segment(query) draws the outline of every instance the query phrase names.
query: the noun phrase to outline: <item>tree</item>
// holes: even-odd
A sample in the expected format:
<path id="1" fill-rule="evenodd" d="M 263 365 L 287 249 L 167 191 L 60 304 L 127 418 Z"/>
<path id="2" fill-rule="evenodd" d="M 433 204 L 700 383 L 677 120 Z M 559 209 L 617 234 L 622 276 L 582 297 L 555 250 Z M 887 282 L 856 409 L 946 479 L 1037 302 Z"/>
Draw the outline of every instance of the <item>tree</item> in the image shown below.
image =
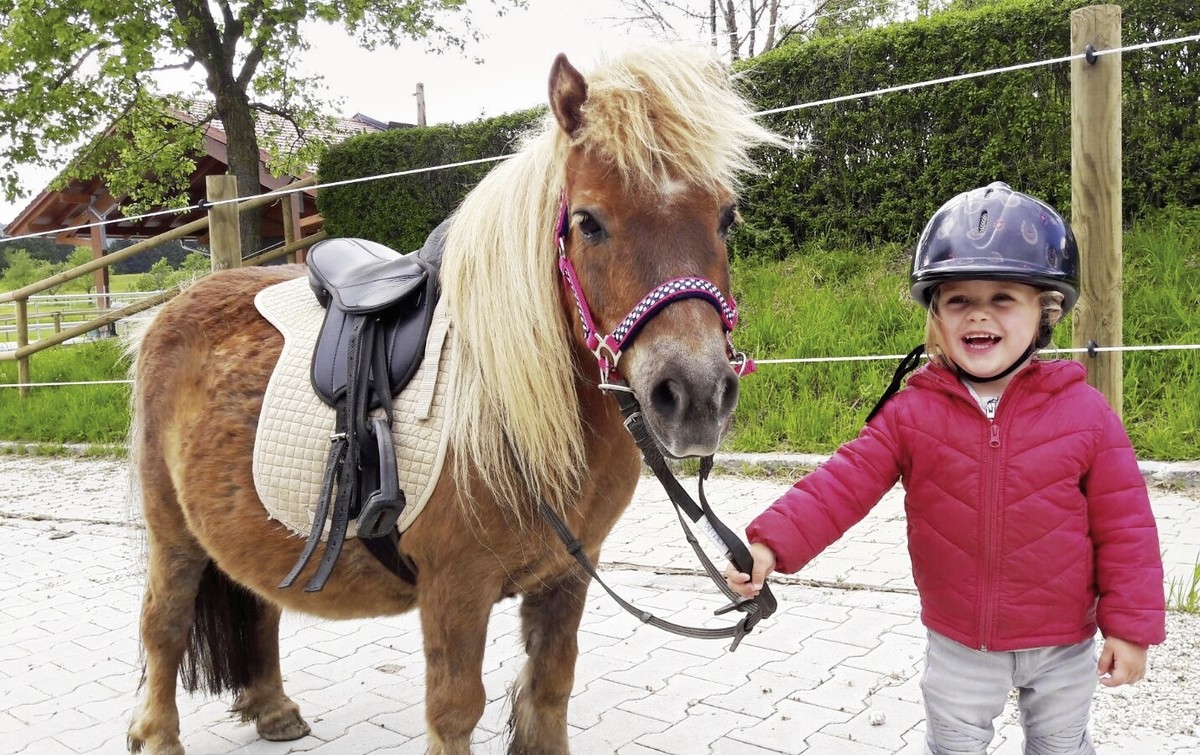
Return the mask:
<path id="1" fill-rule="evenodd" d="M 813 20 L 830 0 L 667 0 L 619 0 L 627 13 L 616 20 L 630 27 L 638 27 L 664 38 L 694 38 L 698 34 L 708 40 L 715 49 L 724 49 L 731 61 L 752 57 L 775 48 L 794 35 L 811 26 Z"/>
<path id="2" fill-rule="evenodd" d="M 872 24 L 897 20 L 909 5 L 898 0 L 619 0 L 625 14 L 611 19 L 628 28 L 640 28 L 662 38 L 707 39 L 714 49 L 723 49 L 731 61 L 750 58 L 778 47 L 792 39 L 834 35 L 862 29 Z M 917 9 L 929 7 L 930 3 L 942 3 L 948 0 L 917 0 Z"/>
<path id="3" fill-rule="evenodd" d="M 172 0 L 166 4 L 141 0 L 0 0 L 0 186 L 10 201 L 20 196 L 14 168 L 18 165 L 63 166 L 62 151 L 85 141 L 89 146 L 57 181 L 103 175 L 115 197 L 126 193 L 135 204 L 158 205 L 181 196 L 200 141 L 200 129 L 166 118 L 159 73 L 173 69 L 199 73 L 192 95 L 205 91 L 228 138 L 228 164 L 243 196 L 258 192 L 259 143 L 255 121 L 265 115 L 275 115 L 308 139 L 292 153 L 276 155 L 275 168 L 311 164 L 324 145 L 318 134 L 329 103 L 322 98 L 319 77 L 296 77 L 292 63 L 311 48 L 310 35 L 321 33 L 321 24 L 340 24 L 367 49 L 424 39 L 430 50 L 462 49 L 478 36 L 462 0 L 249 0 Z M 243 249 L 254 252 L 260 245 L 260 221 L 254 212 L 242 216 Z M 524 5 L 526 0 L 494 0 L 499 12 Z"/>
<path id="4" fill-rule="evenodd" d="M 4 286 L 7 290 L 15 290 L 41 280 L 49 276 L 52 268 L 50 263 L 32 258 L 25 249 L 12 249 L 7 252 L 7 265 L 2 279 Z"/>
<path id="5" fill-rule="evenodd" d="M 807 34 L 808 38 L 831 37 L 857 33 L 873 26 L 877 26 L 902 20 L 905 15 L 923 17 L 930 15 L 932 11 L 948 0 L 919 0 L 914 4 L 901 4 L 893 0 L 827 0 L 821 13 L 813 19 L 813 23 Z"/>
<path id="6" fill-rule="evenodd" d="M 89 262 L 93 259 L 91 248 L 84 246 L 76 246 L 66 261 L 53 266 L 52 274 L 69 270 Z M 65 283 L 60 288 L 67 291 L 89 294 L 95 292 L 95 278 L 91 275 L 84 275 Z"/>
<path id="7" fill-rule="evenodd" d="M 154 263 L 148 272 L 138 277 L 135 282 L 134 289 L 143 292 L 159 291 L 167 288 L 167 280 L 173 271 L 167 259 L 160 259 Z"/>

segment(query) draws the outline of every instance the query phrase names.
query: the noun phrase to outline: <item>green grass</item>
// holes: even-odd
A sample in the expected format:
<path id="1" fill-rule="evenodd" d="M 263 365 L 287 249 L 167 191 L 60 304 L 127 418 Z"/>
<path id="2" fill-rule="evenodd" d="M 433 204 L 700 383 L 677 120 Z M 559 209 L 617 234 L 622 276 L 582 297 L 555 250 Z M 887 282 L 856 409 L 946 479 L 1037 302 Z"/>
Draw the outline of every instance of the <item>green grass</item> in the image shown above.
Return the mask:
<path id="1" fill-rule="evenodd" d="M 77 386 L 32 388 L 24 399 L 15 388 L 0 388 L 0 440 L 40 443 L 90 443 L 113 444 L 124 442 L 129 424 L 129 384 Z M 32 382 L 76 382 L 124 379 L 126 370 L 116 338 L 52 348 L 34 355 L 30 360 Z M 0 365 L 0 384 L 15 384 L 17 370 L 15 361 L 2 361 Z"/>
<path id="2" fill-rule="evenodd" d="M 1168 609 L 1191 614 L 1200 614 L 1200 562 L 1196 562 L 1190 580 L 1180 580 L 1172 579 L 1169 585 L 1167 603 Z"/>
<path id="3" fill-rule="evenodd" d="M 781 262 L 734 260 L 733 278 L 742 321 L 734 337 L 738 347 L 758 360 L 904 354 L 923 339 L 923 312 L 907 295 L 907 250 L 897 245 L 862 251 L 816 240 Z M 741 400 L 725 450 L 747 452 L 783 451 L 828 453 L 855 436 L 895 369 L 895 360 L 763 365 L 742 383 Z M 1200 344 L 1200 209 L 1166 211 L 1135 223 L 1124 237 L 1124 340 L 1127 345 Z M 1196 350 L 1129 352 L 1124 354 L 1124 421 L 1141 459 L 1200 460 L 1200 353 Z M 14 389 L 0 388 L 0 441 L 119 443 L 126 435 L 128 385 L 69 388 L 36 388 L 22 401 Z M 33 356 L 30 367 L 34 382 L 121 379 L 126 375 L 116 342 L 103 341 L 51 349 Z M 0 383 L 15 383 L 15 362 L 0 361 Z M 1070 345 L 1069 321 L 1057 328 L 1056 345 Z"/>

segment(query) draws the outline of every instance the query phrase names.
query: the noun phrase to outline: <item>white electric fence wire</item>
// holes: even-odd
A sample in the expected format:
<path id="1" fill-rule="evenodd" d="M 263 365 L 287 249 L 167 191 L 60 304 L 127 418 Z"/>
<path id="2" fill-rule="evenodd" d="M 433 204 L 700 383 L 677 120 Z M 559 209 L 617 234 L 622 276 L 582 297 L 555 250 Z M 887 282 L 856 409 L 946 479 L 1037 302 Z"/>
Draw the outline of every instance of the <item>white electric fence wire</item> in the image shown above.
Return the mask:
<path id="1" fill-rule="evenodd" d="M 126 216 L 54 230 L 33 233 L 12 237 L 0 237 L 0 242 L 7 242 L 77 231 L 123 222 L 134 222 L 159 216 L 184 213 L 231 203 L 235 203 L 264 196 L 260 194 L 212 201 L 204 200 L 199 204 L 179 208 L 160 210 L 132 216 Z M 389 173 L 293 188 L 284 188 L 270 192 L 271 197 L 279 197 L 300 192 L 396 177 L 499 161 L 509 159 L 511 155 L 495 156 L 429 167 L 406 170 Z"/>
<path id="2" fill-rule="evenodd" d="M 1181 345 L 1108 346 L 1055 349 L 1043 349 L 1040 354 L 1090 354 L 1110 352 L 1134 352 L 1200 350 L 1200 344 Z M 876 361 L 896 361 L 907 356 L 903 354 L 883 355 L 766 359 L 754 359 L 755 365 L 794 364 Z M 133 384 L 133 380 L 104 380 L 98 381 L 26 383 L 0 384 L 0 388 L 79 386 L 88 385 Z"/>
<path id="3" fill-rule="evenodd" d="M 1080 59 L 1087 59 L 1171 44 L 1177 44 L 1200 40 L 1200 34 L 1160 41 L 1144 43 L 1105 50 L 1096 50 L 1064 56 L 1052 59 L 1016 64 L 999 68 L 938 78 L 915 83 L 882 88 L 859 93 L 841 96 L 763 111 L 755 115 L 762 116 L 794 111 L 892 93 L 913 90 L 939 84 L 955 82 L 1037 67 L 1062 63 Z"/>
<path id="4" fill-rule="evenodd" d="M 930 86 L 1071 61 L 1171 45 L 1200 41 L 1200 34 L 1135 44 L 1104 50 L 1098 50 L 963 74 L 889 87 L 762 111 L 754 114 L 758 117 L 922 88 Z M 16 241 L 43 236 L 89 229 L 119 222 L 133 222 L 163 215 L 183 213 L 234 202 L 239 202 L 264 195 L 251 195 L 201 203 L 181 208 L 161 210 L 133 216 L 117 218 L 55 230 L 1 238 L 2 242 Z M 297 192 L 340 186 L 500 161 L 509 159 L 511 154 L 477 159 L 324 183 L 292 189 L 285 188 L 270 193 L 274 196 L 281 196 Z"/>
<path id="5" fill-rule="evenodd" d="M 1190 344 L 1186 345 L 1105 346 L 1053 349 L 1042 349 L 1039 354 L 1089 354 L 1111 352 L 1140 352 L 1151 351 L 1196 350 L 1200 349 L 1200 344 Z M 767 359 L 754 359 L 755 365 L 776 364 L 803 364 L 866 361 L 895 361 L 905 358 L 906 354 L 894 354 L 890 355 L 871 355 L 853 356 Z"/>

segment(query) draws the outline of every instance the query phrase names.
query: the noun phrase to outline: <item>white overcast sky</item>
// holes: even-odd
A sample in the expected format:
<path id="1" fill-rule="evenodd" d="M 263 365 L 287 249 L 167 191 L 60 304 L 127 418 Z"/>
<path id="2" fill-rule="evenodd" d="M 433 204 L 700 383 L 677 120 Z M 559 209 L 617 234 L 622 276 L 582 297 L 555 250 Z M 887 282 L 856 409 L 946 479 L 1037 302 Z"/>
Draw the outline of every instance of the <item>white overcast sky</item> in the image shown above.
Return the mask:
<path id="1" fill-rule="evenodd" d="M 341 32 L 328 29 L 313 38 L 313 49 L 304 57 L 303 68 L 320 70 L 332 96 L 345 98 L 338 114 L 347 117 L 360 113 L 382 121 L 417 122 L 416 85 L 424 84 L 427 124 L 466 122 L 525 109 L 546 102 L 548 72 L 555 55 L 562 51 L 585 73 L 604 55 L 615 55 L 649 37 L 644 33 L 632 33 L 610 19 L 621 14 L 619 0 L 529 0 L 527 10 L 512 10 L 502 18 L 491 17 L 493 5 L 482 0 L 472 0 L 477 25 L 487 34 L 487 39 L 470 47 L 469 54 L 424 55 L 421 43 L 407 44 L 405 52 L 381 48 L 371 53 L 358 47 Z M 23 170 L 20 181 L 28 197 L 11 203 L 0 197 L 0 223 L 10 221 L 54 175 L 51 171 Z M 481 66 L 474 63 L 472 56 L 486 60 Z"/>

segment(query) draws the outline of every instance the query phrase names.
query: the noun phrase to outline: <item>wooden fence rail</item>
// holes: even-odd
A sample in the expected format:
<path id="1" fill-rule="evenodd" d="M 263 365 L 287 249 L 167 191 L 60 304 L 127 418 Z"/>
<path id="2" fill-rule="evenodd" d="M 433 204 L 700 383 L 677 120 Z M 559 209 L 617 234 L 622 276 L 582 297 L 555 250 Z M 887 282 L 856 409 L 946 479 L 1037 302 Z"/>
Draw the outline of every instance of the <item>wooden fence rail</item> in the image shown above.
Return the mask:
<path id="1" fill-rule="evenodd" d="M 208 229 L 210 239 L 223 241 L 221 253 L 229 259 L 228 229 L 219 221 L 210 228 L 210 220 L 215 216 L 224 217 L 224 223 L 236 222 L 239 215 L 276 201 L 291 202 L 293 191 L 315 185 L 318 179 L 314 176 L 294 183 L 281 190 L 264 194 L 236 203 L 236 212 L 214 212 L 233 205 L 219 205 L 210 211 L 210 215 L 57 274 L 10 292 L 0 292 L 0 304 L 13 303 L 15 308 L 16 350 L 0 352 L 0 361 L 16 361 L 20 396 L 27 396 L 30 379 L 29 357 L 33 354 L 147 310 L 172 298 L 179 292 L 178 288 L 168 290 L 148 299 L 114 310 L 107 310 L 90 320 L 57 332 L 51 337 L 29 341 L 30 321 L 28 306 L 30 297 L 158 247 L 168 242 L 196 235 Z M 263 264 L 295 253 L 327 237 L 323 231 L 303 238 L 287 238 L 283 247 L 255 257 L 249 264 Z M 226 197 L 209 195 L 209 201 L 216 201 Z M 229 180 L 234 181 L 233 176 L 221 176 Z M 240 248 L 234 250 L 240 260 Z M 223 184 L 219 191 L 223 192 L 227 189 Z"/>

